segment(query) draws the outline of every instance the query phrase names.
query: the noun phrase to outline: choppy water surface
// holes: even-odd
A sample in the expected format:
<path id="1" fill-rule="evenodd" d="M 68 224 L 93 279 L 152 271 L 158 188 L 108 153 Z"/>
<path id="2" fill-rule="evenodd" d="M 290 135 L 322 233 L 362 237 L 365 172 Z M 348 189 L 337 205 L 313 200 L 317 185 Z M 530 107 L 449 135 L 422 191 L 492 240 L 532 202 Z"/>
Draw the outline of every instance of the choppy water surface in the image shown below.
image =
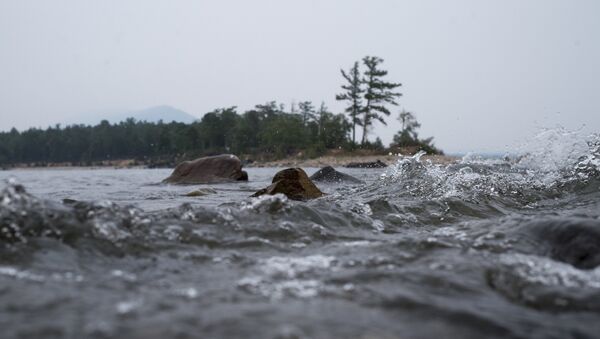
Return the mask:
<path id="1" fill-rule="evenodd" d="M 170 170 L 21 170 L 0 172 L 4 184 L 0 194 L 0 326 L 3 338 L 480 338 L 599 338 L 600 329 L 600 144 L 597 136 L 583 137 L 559 129 L 543 132 L 522 151 L 523 158 L 508 160 L 483 160 L 468 155 L 460 163 L 444 166 L 419 161 L 418 157 L 401 159 L 387 170 L 342 170 L 366 181 L 366 185 L 319 185 L 329 195 L 306 203 L 290 201 L 282 196 L 247 198 L 254 191 L 265 186 L 278 169 L 249 169 L 250 183 L 211 185 L 218 193 L 204 197 L 190 198 L 181 196 L 199 186 L 171 186 L 158 184 Z M 65 197 L 79 202 L 62 203 Z"/>

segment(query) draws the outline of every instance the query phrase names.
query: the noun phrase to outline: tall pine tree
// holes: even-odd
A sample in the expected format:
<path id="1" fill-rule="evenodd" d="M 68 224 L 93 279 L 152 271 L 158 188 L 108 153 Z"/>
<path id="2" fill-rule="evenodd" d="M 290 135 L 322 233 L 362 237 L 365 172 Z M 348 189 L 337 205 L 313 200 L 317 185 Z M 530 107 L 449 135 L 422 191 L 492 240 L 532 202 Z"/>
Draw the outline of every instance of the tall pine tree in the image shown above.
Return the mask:
<path id="1" fill-rule="evenodd" d="M 383 79 L 388 72 L 379 68 L 379 65 L 384 62 L 382 58 L 371 56 L 367 56 L 363 58 L 363 63 L 366 68 L 362 81 L 365 85 L 364 98 L 366 102 L 363 108 L 363 118 L 362 123 L 363 129 L 362 142 L 363 146 L 367 140 L 368 129 L 372 124 L 375 119 L 386 125 L 384 116 L 390 116 L 390 111 L 386 108 L 385 104 L 398 105 L 396 99 L 403 94 L 393 91 L 402 85 L 399 83 L 388 82 Z"/>
<path id="2" fill-rule="evenodd" d="M 362 82 L 360 76 L 359 67 L 359 63 L 355 62 L 352 68 L 347 72 L 340 70 L 342 75 L 347 83 L 341 86 L 344 91 L 343 93 L 336 95 L 336 100 L 341 101 L 347 101 L 349 105 L 346 107 L 345 111 L 349 114 L 352 126 L 352 143 L 356 144 L 356 124 L 361 125 L 360 115 L 363 110 L 362 103 L 362 96 L 364 92 L 361 86 Z"/>

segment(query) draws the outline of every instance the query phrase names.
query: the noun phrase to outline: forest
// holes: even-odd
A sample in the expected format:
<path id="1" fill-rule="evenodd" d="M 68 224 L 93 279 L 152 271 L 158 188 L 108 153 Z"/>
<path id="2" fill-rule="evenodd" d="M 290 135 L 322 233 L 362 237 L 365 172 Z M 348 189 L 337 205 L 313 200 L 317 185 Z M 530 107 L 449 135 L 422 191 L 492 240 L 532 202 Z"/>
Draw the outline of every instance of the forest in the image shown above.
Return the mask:
<path id="1" fill-rule="evenodd" d="M 0 132 L 0 165 L 25 164 L 70 163 L 76 165 L 88 165 L 99 161 L 123 159 L 135 159 L 145 163 L 165 160 L 170 161 L 188 159 L 200 156 L 227 152 L 259 159 L 276 159 L 299 154 L 308 158 L 319 156 L 334 148 L 349 151 L 360 149 L 384 150 L 384 146 L 378 137 L 372 142 L 367 138 L 375 120 L 386 124 L 385 118 L 391 114 L 387 106 L 395 106 L 401 94 L 394 91 L 402 85 L 385 81 L 386 71 L 379 68 L 383 60 L 377 57 L 366 57 L 361 61 L 365 69 L 361 74 L 358 61 L 347 71 L 341 71 L 344 81 L 342 92 L 336 96 L 336 100 L 348 103 L 344 113 L 333 114 L 323 102 L 317 109 L 310 100 L 290 105 L 289 109 L 274 101 L 257 105 L 252 109 L 239 114 L 236 107 L 221 108 L 205 114 L 200 120 L 190 124 L 161 121 L 157 123 L 128 119 L 119 123 L 111 124 L 105 120 L 94 126 L 85 125 L 53 126 L 46 129 L 32 128 L 20 132 L 14 128 L 7 132 Z M 416 132 L 420 125 L 411 112 L 401 111 L 398 117 L 402 127 L 395 136 L 391 147 L 413 147 L 431 153 L 441 153 L 432 143 L 432 138 L 421 140 Z M 362 140 L 356 141 L 356 128 L 362 128 Z"/>

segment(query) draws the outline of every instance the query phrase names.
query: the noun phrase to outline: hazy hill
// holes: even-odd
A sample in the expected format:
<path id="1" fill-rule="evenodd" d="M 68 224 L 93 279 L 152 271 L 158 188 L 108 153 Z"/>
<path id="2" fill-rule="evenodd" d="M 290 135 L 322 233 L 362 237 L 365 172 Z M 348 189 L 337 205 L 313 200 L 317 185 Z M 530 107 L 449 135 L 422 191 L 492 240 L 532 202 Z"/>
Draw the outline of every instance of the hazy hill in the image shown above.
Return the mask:
<path id="1" fill-rule="evenodd" d="M 161 105 L 139 110 L 117 109 L 108 109 L 89 111 L 72 117 L 61 122 L 62 125 L 82 124 L 89 125 L 97 125 L 103 120 L 107 120 L 111 123 L 118 123 L 132 117 L 138 121 L 157 122 L 161 120 L 166 123 L 174 121 L 178 122 L 189 123 L 193 122 L 199 118 L 188 113 L 168 105 Z"/>
<path id="2" fill-rule="evenodd" d="M 161 120 L 166 123 L 174 121 L 186 123 L 190 123 L 198 119 L 197 117 L 183 111 L 167 105 L 162 105 L 140 110 L 113 114 L 102 118 L 99 120 L 105 119 L 113 123 L 117 123 L 125 120 L 128 118 L 133 118 L 139 121 L 157 122 Z"/>

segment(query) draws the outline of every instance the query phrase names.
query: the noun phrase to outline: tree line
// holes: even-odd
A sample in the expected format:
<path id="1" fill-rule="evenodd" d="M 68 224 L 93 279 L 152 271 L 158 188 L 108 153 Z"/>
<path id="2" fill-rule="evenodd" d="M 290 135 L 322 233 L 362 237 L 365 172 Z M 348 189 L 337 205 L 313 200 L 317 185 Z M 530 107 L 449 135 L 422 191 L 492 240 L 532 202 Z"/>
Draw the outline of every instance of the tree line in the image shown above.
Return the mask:
<path id="1" fill-rule="evenodd" d="M 396 100 L 401 94 L 393 91 L 401 84 L 387 82 L 382 78 L 388 73 L 379 67 L 383 60 L 376 57 L 364 57 L 363 63 L 367 70 L 361 75 L 358 62 L 347 72 L 342 70 L 342 75 L 346 83 L 342 85 L 343 93 L 336 96 L 338 100 L 347 101 L 346 115 L 332 113 L 323 102 L 318 108 L 309 100 L 291 105 L 287 111 L 285 105 L 272 101 L 258 106 L 239 114 L 236 107 L 221 108 L 205 114 L 200 120 L 190 124 L 137 121 L 131 118 L 119 123 L 111 124 L 105 120 L 94 126 L 84 125 L 55 126 L 44 129 L 33 128 L 20 132 L 15 129 L 7 132 L 0 132 L 0 164 L 70 162 L 84 165 L 97 161 L 123 159 L 136 159 L 143 160 L 173 157 L 181 159 L 226 152 L 273 159 L 301 153 L 306 157 L 316 157 L 329 150 L 342 148 L 348 150 L 362 148 L 383 150 L 384 146 L 378 137 L 375 142 L 369 142 L 367 136 L 375 120 L 385 124 L 384 117 L 391 115 L 386 105 L 397 105 Z M 413 146 L 431 153 L 440 152 L 431 143 L 432 139 L 419 140 L 416 131 L 420 126 L 412 113 L 402 111 L 400 116 L 403 128 L 394 137 L 394 145 L 405 147 Z M 360 145 L 356 140 L 356 126 L 363 128 Z"/>

